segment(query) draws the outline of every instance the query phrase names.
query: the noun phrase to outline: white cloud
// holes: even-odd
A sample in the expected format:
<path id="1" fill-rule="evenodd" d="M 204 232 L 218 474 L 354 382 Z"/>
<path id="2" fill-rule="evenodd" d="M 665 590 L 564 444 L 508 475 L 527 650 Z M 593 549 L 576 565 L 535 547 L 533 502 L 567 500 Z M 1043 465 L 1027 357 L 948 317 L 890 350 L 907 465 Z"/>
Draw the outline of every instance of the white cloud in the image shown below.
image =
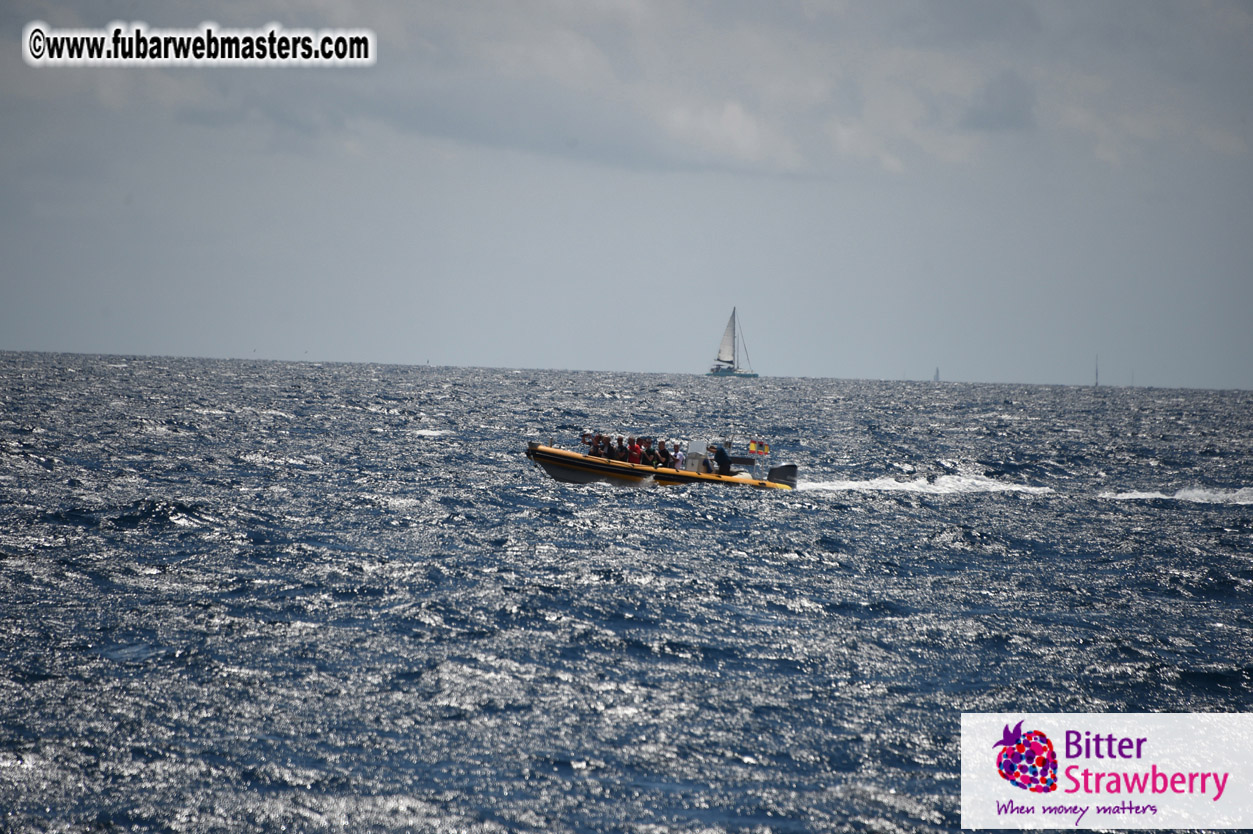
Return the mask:
<path id="1" fill-rule="evenodd" d="M 885 170 L 895 174 L 904 173 L 905 167 L 901 160 L 887 149 L 883 139 L 874 135 L 862 123 L 832 119 L 827 123 L 827 131 L 836 150 L 839 154 L 857 159 L 874 160 Z"/>
<path id="2" fill-rule="evenodd" d="M 685 145 L 717 160 L 728 160 L 738 163 L 753 163 L 769 169 L 794 170 L 800 163 L 800 156 L 788 140 L 749 112 L 738 101 L 727 101 L 717 105 L 698 105 L 678 104 L 668 109 L 662 117 L 661 122 L 668 134 Z"/>
<path id="3" fill-rule="evenodd" d="M 478 46 L 489 68 L 512 80 L 525 79 L 538 79 L 552 82 L 568 88 L 587 92 L 600 91 L 613 87 L 617 82 L 610 63 L 603 53 L 591 39 L 570 29 L 559 27 L 532 31 L 525 38 L 516 36 L 491 40 Z"/>

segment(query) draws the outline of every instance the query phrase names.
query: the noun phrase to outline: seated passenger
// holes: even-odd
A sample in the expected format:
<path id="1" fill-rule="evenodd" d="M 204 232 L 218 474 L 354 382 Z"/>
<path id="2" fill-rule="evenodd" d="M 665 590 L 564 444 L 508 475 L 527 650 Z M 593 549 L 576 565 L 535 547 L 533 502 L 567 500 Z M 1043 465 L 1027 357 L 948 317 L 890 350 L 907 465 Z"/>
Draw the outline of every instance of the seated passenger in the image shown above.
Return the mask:
<path id="1" fill-rule="evenodd" d="M 624 438 L 621 436 L 617 436 L 617 444 L 612 451 L 612 457 L 617 460 L 626 462 L 629 456 L 629 452 L 627 448 L 624 444 Z"/>
<path id="2" fill-rule="evenodd" d="M 657 463 L 658 467 L 670 468 L 674 468 L 674 461 L 664 441 L 658 442 L 658 448 L 656 453 Z"/>
<path id="3" fill-rule="evenodd" d="M 673 468 L 680 470 L 684 469 L 686 460 L 686 454 L 680 449 L 680 445 L 677 440 L 672 443 L 673 447 L 673 452 L 672 456 L 674 463 Z"/>
<path id="4" fill-rule="evenodd" d="M 643 440 L 643 449 L 641 455 L 641 464 L 657 467 L 659 459 L 656 451 L 652 447 L 652 439 L 648 438 Z"/>
<path id="5" fill-rule="evenodd" d="M 627 462 L 634 464 L 640 464 L 642 449 L 634 437 L 628 437 L 628 455 Z"/>
<path id="6" fill-rule="evenodd" d="M 714 457 L 717 467 L 717 474 L 728 476 L 732 474 L 730 457 L 723 445 L 719 445 L 715 451 Z"/>

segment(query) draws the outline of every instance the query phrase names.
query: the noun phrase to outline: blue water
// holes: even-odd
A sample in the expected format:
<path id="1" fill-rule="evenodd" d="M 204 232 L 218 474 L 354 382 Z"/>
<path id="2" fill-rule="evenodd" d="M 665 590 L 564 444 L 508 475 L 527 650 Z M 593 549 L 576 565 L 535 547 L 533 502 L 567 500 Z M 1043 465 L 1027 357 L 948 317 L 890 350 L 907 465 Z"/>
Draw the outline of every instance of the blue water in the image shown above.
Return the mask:
<path id="1" fill-rule="evenodd" d="M 105 357 L 0 353 L 0 829 L 16 831 L 960 831 L 957 733 L 961 711 L 1249 711 L 1253 704 L 1253 393 L 788 379 L 718 380 L 689 376 Z M 713 487 L 632 488 L 556 484 L 522 455 L 528 439 L 573 447 L 584 429 L 684 438 L 728 432 L 770 440 L 776 461 L 799 463 L 802 489 L 787 493 Z"/>

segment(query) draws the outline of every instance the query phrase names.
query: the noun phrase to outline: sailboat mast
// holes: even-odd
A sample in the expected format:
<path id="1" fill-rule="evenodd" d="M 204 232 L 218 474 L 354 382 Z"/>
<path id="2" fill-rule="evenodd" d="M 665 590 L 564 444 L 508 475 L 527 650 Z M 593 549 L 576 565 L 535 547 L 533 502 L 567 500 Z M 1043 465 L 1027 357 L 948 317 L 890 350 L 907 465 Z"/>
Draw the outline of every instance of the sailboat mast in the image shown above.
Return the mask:
<path id="1" fill-rule="evenodd" d="M 739 340 L 743 342 L 743 347 L 745 355 L 746 365 L 751 374 L 752 367 L 751 358 L 748 353 L 747 347 L 746 340 Z M 738 321 L 737 323 L 737 340 L 738 338 Z M 737 365 L 737 371 L 738 369 L 738 363 Z"/>

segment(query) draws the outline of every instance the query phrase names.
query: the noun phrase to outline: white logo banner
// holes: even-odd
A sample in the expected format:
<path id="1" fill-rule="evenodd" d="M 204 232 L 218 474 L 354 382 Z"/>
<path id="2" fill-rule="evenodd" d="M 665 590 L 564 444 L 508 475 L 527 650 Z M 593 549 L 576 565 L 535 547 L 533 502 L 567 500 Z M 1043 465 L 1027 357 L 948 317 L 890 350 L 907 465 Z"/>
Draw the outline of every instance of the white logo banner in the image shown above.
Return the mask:
<path id="1" fill-rule="evenodd" d="M 1253 829 L 1253 713 L 1168 713 L 1116 714 L 1070 713 L 963 713 L 961 720 L 961 815 L 963 828 L 1018 829 L 1071 828 L 1089 829 L 1224 828 Z"/>

